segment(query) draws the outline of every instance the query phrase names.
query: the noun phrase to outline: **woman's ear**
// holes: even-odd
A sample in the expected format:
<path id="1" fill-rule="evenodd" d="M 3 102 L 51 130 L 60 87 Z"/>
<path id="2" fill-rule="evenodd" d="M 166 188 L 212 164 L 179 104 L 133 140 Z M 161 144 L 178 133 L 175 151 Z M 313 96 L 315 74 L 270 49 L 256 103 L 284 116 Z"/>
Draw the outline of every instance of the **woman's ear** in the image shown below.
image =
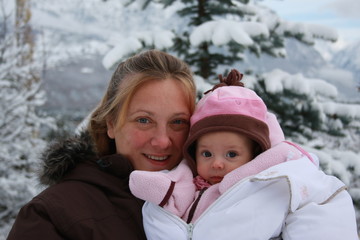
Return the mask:
<path id="1" fill-rule="evenodd" d="M 115 127 L 112 120 L 106 120 L 107 128 L 107 134 L 109 138 L 114 139 L 115 137 Z"/>

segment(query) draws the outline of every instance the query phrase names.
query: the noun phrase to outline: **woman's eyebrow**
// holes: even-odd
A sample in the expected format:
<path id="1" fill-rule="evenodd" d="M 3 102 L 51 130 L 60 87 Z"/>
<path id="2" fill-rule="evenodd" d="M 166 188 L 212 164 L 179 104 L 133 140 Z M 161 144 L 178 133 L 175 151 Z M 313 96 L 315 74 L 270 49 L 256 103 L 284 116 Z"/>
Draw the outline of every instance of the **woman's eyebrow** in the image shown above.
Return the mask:
<path id="1" fill-rule="evenodd" d="M 133 112 L 129 112 L 130 117 L 131 116 L 137 114 L 144 114 L 149 115 L 151 116 L 155 114 L 147 110 L 139 109 L 134 111 Z"/>
<path id="2" fill-rule="evenodd" d="M 176 113 L 172 115 L 176 117 L 179 116 L 183 116 L 190 117 L 191 115 L 191 114 L 183 112 L 179 112 L 181 113 Z"/>

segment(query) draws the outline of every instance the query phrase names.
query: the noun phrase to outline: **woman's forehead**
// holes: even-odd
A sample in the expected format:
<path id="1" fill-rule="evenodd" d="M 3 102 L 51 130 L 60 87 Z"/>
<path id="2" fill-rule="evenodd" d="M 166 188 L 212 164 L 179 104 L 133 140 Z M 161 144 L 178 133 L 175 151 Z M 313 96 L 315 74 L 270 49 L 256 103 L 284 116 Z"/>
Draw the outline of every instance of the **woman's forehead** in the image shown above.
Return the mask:
<path id="1" fill-rule="evenodd" d="M 152 114 L 162 112 L 173 112 L 173 114 L 188 114 L 189 110 L 189 104 L 187 100 L 187 97 L 182 87 L 180 82 L 174 80 L 168 79 L 160 81 L 150 81 L 140 87 L 133 95 L 129 105 L 129 114 L 141 111 L 146 112 L 151 115 Z"/>

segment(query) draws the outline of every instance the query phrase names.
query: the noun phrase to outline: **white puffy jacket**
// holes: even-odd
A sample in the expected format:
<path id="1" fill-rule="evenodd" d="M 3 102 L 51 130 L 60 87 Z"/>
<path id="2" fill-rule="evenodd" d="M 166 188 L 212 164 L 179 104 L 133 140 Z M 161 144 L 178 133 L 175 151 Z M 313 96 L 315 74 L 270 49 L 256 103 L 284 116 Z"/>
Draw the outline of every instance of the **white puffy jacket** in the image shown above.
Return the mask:
<path id="1" fill-rule="evenodd" d="M 306 156 L 300 159 L 279 164 L 257 174 L 246 178 L 237 183 L 220 196 L 194 223 L 188 224 L 180 218 L 160 207 L 147 201 L 143 208 L 144 226 L 148 239 L 159 240 L 184 240 L 188 239 L 199 240 L 224 240 L 228 239 L 257 240 L 277 239 L 292 240 L 358 240 L 354 206 L 344 184 L 335 177 L 324 174 Z"/>

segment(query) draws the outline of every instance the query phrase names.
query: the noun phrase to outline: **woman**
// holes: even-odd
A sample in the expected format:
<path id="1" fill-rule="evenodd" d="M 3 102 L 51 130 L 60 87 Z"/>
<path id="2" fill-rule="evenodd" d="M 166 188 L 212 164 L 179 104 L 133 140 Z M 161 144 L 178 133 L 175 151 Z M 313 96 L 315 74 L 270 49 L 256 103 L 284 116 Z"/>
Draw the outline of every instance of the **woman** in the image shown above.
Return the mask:
<path id="1" fill-rule="evenodd" d="M 21 209 L 7 239 L 72 239 L 76 240 L 87 239 L 146 239 L 143 228 L 141 210 L 143 202 L 132 195 L 129 189 L 128 180 L 130 173 L 134 170 L 144 170 L 153 171 L 173 168 L 182 160 L 182 148 L 188 134 L 190 117 L 194 109 L 195 101 L 195 87 L 189 67 L 179 59 L 159 51 L 151 50 L 132 57 L 119 65 L 112 77 L 105 95 L 99 105 L 94 111 L 88 126 L 88 131 L 74 138 L 51 146 L 44 154 L 43 168 L 40 177 L 41 183 L 51 185 Z"/>

